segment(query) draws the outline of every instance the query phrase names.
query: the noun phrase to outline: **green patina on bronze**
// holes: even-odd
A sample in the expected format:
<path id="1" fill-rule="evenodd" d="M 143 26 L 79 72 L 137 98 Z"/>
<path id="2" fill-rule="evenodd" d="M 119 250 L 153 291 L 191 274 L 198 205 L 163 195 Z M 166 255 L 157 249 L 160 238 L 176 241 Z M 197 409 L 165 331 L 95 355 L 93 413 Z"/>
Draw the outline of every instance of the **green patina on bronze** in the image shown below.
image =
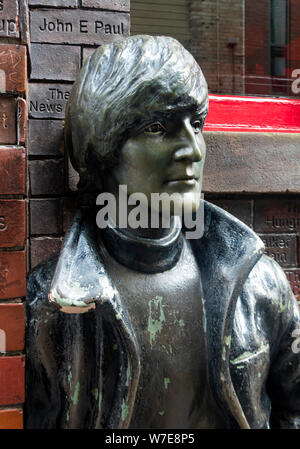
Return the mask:
<path id="1" fill-rule="evenodd" d="M 127 405 L 126 404 L 124 399 L 123 399 L 121 407 L 121 415 L 122 421 L 125 421 L 128 415 L 129 410 L 129 406 Z"/>
<path id="2" fill-rule="evenodd" d="M 129 362 L 128 364 L 126 374 L 126 384 L 125 384 L 128 388 L 129 384 L 131 377 L 131 367 Z"/>
<path id="3" fill-rule="evenodd" d="M 81 383 L 77 382 L 75 388 L 74 394 L 71 397 L 71 399 L 74 405 L 77 405 L 78 404 L 80 388 L 80 384 Z"/>
<path id="4" fill-rule="evenodd" d="M 164 386 L 167 391 L 169 383 L 171 383 L 171 382 L 170 378 L 166 378 L 168 377 L 164 378 Z"/>
<path id="5" fill-rule="evenodd" d="M 68 365 L 68 370 L 69 372 L 67 377 L 69 385 L 70 389 L 71 388 L 72 378 L 72 373 L 71 369 L 72 369 L 71 365 Z"/>
<path id="6" fill-rule="evenodd" d="M 165 315 L 163 309 L 162 303 L 163 297 L 159 296 L 156 296 L 155 298 L 150 301 L 149 302 L 149 308 L 148 327 L 148 331 L 150 334 L 150 341 L 151 347 L 156 337 L 156 334 L 161 331 L 163 327 L 163 323 L 165 322 Z M 159 315 L 157 320 L 156 318 L 157 314 Z"/>
<path id="7" fill-rule="evenodd" d="M 252 352 L 250 351 L 246 351 L 236 358 L 230 361 L 231 364 L 235 365 L 239 363 L 244 363 L 248 361 L 250 359 L 260 354 L 261 353 L 267 352 L 269 348 L 269 345 L 262 342 L 259 348 L 256 350 Z"/>

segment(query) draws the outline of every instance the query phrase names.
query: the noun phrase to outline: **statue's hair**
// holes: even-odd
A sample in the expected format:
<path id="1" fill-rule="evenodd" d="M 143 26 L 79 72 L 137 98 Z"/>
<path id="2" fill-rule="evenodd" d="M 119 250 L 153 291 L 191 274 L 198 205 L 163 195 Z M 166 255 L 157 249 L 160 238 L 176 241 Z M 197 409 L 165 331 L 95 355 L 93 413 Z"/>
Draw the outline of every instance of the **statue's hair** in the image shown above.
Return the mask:
<path id="1" fill-rule="evenodd" d="M 171 37 L 142 35 L 130 37 L 119 42 L 100 46 L 86 61 L 75 82 L 67 106 L 65 128 L 65 140 L 72 164 L 80 176 L 79 189 L 101 188 L 99 182 L 103 170 L 117 164 L 117 151 L 128 136 L 133 126 L 146 120 L 150 120 L 161 112 L 170 112 L 175 109 L 193 109 L 205 113 L 208 109 L 207 84 L 200 68 L 190 53 L 177 41 Z"/>

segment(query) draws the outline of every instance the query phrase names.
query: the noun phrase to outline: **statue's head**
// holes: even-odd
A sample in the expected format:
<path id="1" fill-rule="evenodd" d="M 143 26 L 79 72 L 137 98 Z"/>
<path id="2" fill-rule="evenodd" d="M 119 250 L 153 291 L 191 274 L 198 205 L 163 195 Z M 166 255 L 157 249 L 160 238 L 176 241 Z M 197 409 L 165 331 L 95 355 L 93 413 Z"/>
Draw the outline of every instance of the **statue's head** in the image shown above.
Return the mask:
<path id="1" fill-rule="evenodd" d="M 80 176 L 79 189 L 101 191 L 107 188 L 113 190 L 117 184 L 128 184 L 128 194 L 137 191 L 147 193 L 159 193 L 163 190 L 172 193 L 181 189 L 186 193 L 190 190 L 201 190 L 202 171 L 205 155 L 205 146 L 202 135 L 202 130 L 208 110 L 208 100 L 207 85 L 200 68 L 190 53 L 175 39 L 161 36 L 145 36 L 131 36 L 119 42 L 101 46 L 88 58 L 75 83 L 67 106 L 66 121 L 66 141 L 72 163 Z M 196 178 L 197 186 L 192 187 L 192 177 Z"/>

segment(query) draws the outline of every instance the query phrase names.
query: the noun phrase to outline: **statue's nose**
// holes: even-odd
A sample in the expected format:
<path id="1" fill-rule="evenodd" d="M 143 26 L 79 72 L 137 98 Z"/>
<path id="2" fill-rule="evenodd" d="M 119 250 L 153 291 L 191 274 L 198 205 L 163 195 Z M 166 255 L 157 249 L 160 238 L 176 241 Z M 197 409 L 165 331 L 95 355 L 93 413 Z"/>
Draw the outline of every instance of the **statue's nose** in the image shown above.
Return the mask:
<path id="1" fill-rule="evenodd" d="M 189 118 L 185 118 L 182 123 L 181 128 L 178 132 L 178 136 L 181 144 L 174 154 L 174 160 L 179 161 L 185 160 L 189 160 L 193 162 L 198 162 L 202 160 L 202 154 L 201 149 L 194 130 L 192 126 Z"/>

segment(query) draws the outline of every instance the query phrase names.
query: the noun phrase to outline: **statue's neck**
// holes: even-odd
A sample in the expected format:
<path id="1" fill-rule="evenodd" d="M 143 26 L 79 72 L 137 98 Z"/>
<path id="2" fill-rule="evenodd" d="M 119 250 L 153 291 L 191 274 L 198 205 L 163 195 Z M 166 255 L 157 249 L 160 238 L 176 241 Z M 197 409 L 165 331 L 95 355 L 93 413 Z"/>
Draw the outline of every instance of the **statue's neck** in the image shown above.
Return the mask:
<path id="1" fill-rule="evenodd" d="M 175 217 L 171 221 L 171 225 L 167 228 L 163 227 L 155 228 L 120 228 L 112 224 L 103 229 L 99 233 L 99 239 L 103 241 L 109 253 L 119 262 L 138 271 L 150 273 L 161 272 L 172 268 L 176 263 L 180 256 L 183 244 L 183 238 L 181 232 L 181 223 L 180 219 Z"/>
<path id="2" fill-rule="evenodd" d="M 162 224 L 161 219 L 159 225 L 152 228 L 150 219 L 147 227 L 143 227 L 133 228 L 128 223 L 128 227 L 122 230 L 127 234 L 138 238 L 157 239 L 161 239 L 169 235 L 175 225 L 174 221 L 174 217 L 170 217 L 170 223 L 164 226 Z"/>

